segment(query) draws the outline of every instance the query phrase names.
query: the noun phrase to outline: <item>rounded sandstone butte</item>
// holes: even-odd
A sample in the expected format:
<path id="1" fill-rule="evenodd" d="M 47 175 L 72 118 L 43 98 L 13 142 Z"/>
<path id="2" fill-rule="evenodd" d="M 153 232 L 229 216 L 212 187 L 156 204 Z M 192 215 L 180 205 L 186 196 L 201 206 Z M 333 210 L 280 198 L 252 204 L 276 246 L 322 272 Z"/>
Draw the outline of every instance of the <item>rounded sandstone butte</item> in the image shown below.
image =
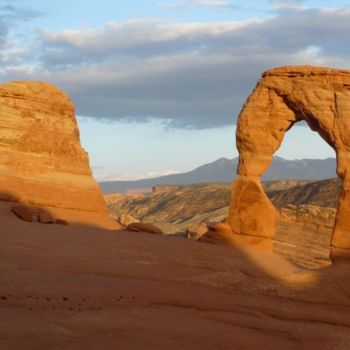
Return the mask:
<path id="1" fill-rule="evenodd" d="M 87 154 L 81 146 L 73 104 L 68 96 L 52 84 L 32 81 L 15 81 L 0 85 L 0 197 L 4 199 L 8 198 L 27 204 L 48 208 L 52 215 L 71 222 L 90 224 L 110 228 L 114 227 L 113 221 L 109 216 L 106 205 L 98 185 L 92 177 Z"/>
<path id="2" fill-rule="evenodd" d="M 245 103 L 239 116 L 236 134 L 236 139 L 239 155 L 238 178 L 234 181 L 229 213 L 229 223 L 234 233 L 249 236 L 270 238 L 274 236 L 275 230 L 275 209 L 263 190 L 260 181 L 260 177 L 268 168 L 276 151 L 280 146 L 285 134 L 296 122 L 304 120 L 312 130 L 318 132 L 321 137 L 335 150 L 337 159 L 337 173 L 342 181 L 342 190 L 339 198 L 338 209 L 332 239 L 332 256 L 337 258 L 350 256 L 350 222 L 348 218 L 350 214 L 350 71 L 312 66 L 288 66 L 271 69 L 263 74 L 256 87 Z"/>

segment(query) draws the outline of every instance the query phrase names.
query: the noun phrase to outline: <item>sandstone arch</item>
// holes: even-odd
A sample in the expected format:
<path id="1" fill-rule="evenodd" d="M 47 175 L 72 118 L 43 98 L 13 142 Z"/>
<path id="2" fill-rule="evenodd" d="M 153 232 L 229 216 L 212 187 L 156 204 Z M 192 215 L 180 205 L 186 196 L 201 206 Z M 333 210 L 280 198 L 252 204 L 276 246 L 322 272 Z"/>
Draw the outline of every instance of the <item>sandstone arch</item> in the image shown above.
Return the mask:
<path id="1" fill-rule="evenodd" d="M 268 169 L 273 155 L 279 147 L 286 132 L 292 127 L 295 122 L 303 120 L 327 142 L 336 151 L 337 165 L 337 173 L 342 181 L 342 190 L 339 198 L 338 207 L 331 243 L 331 258 L 339 258 L 350 257 L 350 71 L 310 66 L 286 66 L 272 69 L 264 73 L 262 77 L 244 105 L 238 119 L 236 139 L 239 156 L 238 177 L 233 183 L 231 200 L 228 220 L 234 234 L 240 235 L 240 239 L 252 240 L 253 236 L 257 240 L 268 242 L 275 233 L 275 209 L 262 188 L 259 177 Z"/>

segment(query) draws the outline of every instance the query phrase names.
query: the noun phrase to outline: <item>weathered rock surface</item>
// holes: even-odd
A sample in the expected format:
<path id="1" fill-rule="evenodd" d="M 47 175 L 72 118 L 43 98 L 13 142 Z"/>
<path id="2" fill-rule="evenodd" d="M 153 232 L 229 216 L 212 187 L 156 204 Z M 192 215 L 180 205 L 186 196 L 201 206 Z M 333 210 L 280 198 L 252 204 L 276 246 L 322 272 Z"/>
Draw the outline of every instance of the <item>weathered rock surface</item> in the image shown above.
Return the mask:
<path id="1" fill-rule="evenodd" d="M 126 227 L 127 226 L 132 223 L 136 223 L 140 222 L 139 220 L 130 215 L 125 214 L 121 214 L 119 218 L 118 217 L 118 222 L 122 225 Z"/>
<path id="2" fill-rule="evenodd" d="M 56 219 L 53 216 L 46 212 L 42 210 L 39 210 L 37 214 L 38 222 L 44 224 L 54 224 L 56 223 Z"/>
<path id="3" fill-rule="evenodd" d="M 56 219 L 55 222 L 55 224 L 62 225 L 68 225 L 68 222 L 62 219 Z"/>
<path id="4" fill-rule="evenodd" d="M 259 180 L 243 177 L 238 179 L 233 183 L 232 192 L 232 196 L 230 205 L 229 222 L 230 225 L 234 234 L 249 235 L 260 237 L 273 237 L 275 233 L 275 208 L 265 193 Z"/>
<path id="5" fill-rule="evenodd" d="M 108 214 L 105 202 L 96 183 L 92 177 L 87 154 L 80 145 L 79 132 L 74 112 L 74 107 L 68 96 L 53 85 L 47 83 L 28 81 L 16 81 L 0 85 L 0 187 L 1 199 L 20 202 L 26 204 L 48 208 L 52 215 L 68 221 L 113 228 L 114 224 Z"/>
<path id="6" fill-rule="evenodd" d="M 257 237 L 273 237 L 275 224 L 275 210 L 264 193 L 260 183 L 260 177 L 267 169 L 272 161 L 272 157 L 280 145 L 286 132 L 297 122 L 303 120 L 307 122 L 311 129 L 319 133 L 322 138 L 336 151 L 337 159 L 337 173 L 342 181 L 342 186 L 331 244 L 333 248 L 333 255 L 338 257 L 350 255 L 350 223 L 348 219 L 350 214 L 350 117 L 350 72 L 336 69 L 306 66 L 276 68 L 265 72 L 245 104 L 240 114 L 237 127 L 237 146 L 239 153 L 238 179 L 234 182 L 229 213 L 229 222 L 235 234 Z"/>
<path id="7" fill-rule="evenodd" d="M 284 256 L 301 266 L 313 269 L 329 266 L 331 262 L 329 258 L 330 252 L 330 242 L 335 219 L 336 209 L 332 208 L 320 207 L 312 205 L 288 205 L 287 207 L 278 209 L 276 231 L 276 235 L 273 240 L 274 246 L 274 251 Z"/>
<path id="8" fill-rule="evenodd" d="M 225 224 L 227 223 L 213 222 L 208 222 L 207 225 L 209 230 L 214 231 L 212 232 L 216 232 L 223 233 L 232 234 L 232 230 L 230 226 L 231 225 Z"/>
<path id="9" fill-rule="evenodd" d="M 304 227 L 318 232 L 321 234 L 325 232 L 329 232 L 333 229 L 335 220 L 336 213 L 336 209 L 332 208 L 328 208 L 311 205 L 299 205 L 301 206 L 288 205 L 287 207 L 279 209 L 278 212 L 281 220 L 287 223 L 292 223 L 300 225 Z"/>
<path id="10" fill-rule="evenodd" d="M 256 249 L 260 251 L 269 252 L 273 252 L 273 244 L 271 240 L 263 237 L 257 237 L 245 235 L 239 235 L 233 234 L 231 230 L 225 229 L 210 229 L 203 235 L 197 241 L 204 242 L 214 244 L 222 245 L 226 245 L 234 247 L 238 246 L 243 247 L 249 247 L 249 249 Z"/>
<path id="11" fill-rule="evenodd" d="M 143 232 L 155 234 L 163 234 L 162 230 L 156 226 L 152 224 L 148 223 L 132 223 L 128 225 L 126 229 L 127 231 L 138 232 Z"/>
<path id="12" fill-rule="evenodd" d="M 37 211 L 34 209 L 30 207 L 22 205 L 16 205 L 11 208 L 11 209 L 14 214 L 19 218 L 23 220 L 28 222 L 32 222 L 37 220 Z"/>
<path id="13" fill-rule="evenodd" d="M 198 239 L 202 236 L 208 231 L 208 227 L 206 223 L 197 223 L 190 225 L 186 230 L 187 237 L 193 239 Z"/>

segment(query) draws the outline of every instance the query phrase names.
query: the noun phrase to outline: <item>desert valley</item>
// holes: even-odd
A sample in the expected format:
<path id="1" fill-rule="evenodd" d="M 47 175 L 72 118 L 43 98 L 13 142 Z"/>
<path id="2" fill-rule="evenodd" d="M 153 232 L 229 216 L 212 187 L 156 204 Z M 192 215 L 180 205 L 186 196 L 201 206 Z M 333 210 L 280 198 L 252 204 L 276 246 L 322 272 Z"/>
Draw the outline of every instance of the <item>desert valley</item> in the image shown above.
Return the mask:
<path id="1" fill-rule="evenodd" d="M 0 350 L 350 350 L 350 45 L 350 0 L 327 1 L 309 0 L 168 0 L 88 1 L 0 0 Z"/>
<path id="2" fill-rule="evenodd" d="M 67 95 L 50 84 L 20 81 L 1 85 L 0 107 L 2 112 L 1 145 L 2 158 L 1 169 L 1 285 L 0 348 L 5 349 L 116 349 L 214 349 L 258 349 L 263 345 L 263 349 L 346 349 L 350 343 L 350 283 L 348 278 L 350 271 L 346 244 L 334 240 L 334 228 L 342 222 L 340 208 L 347 208 L 347 188 L 337 179 L 315 181 L 290 179 L 264 182 L 261 188 L 258 177 L 246 175 L 246 166 L 260 157 L 252 155 L 246 164 L 240 157 L 238 175 L 233 185 L 222 183 L 183 185 L 158 185 L 148 194 L 105 194 L 107 205 L 97 184 L 92 178 L 86 153 L 81 147 L 72 104 Z M 302 83 L 310 79 L 323 81 L 324 72 L 328 73 L 330 81 L 347 78 L 350 73 L 306 67 L 282 68 L 288 75 L 278 81 Z M 235 183 L 243 180 L 254 183 L 253 192 L 241 193 L 237 209 L 231 205 L 237 201 Z M 243 215 L 245 231 L 237 231 L 235 218 Z M 274 216 L 267 212 L 260 223 L 258 215 L 275 204 Z M 348 142 L 346 138 L 337 139 L 338 129 L 328 130 L 339 144 Z M 265 230 L 267 225 L 273 225 L 276 216 L 276 236 Z M 249 127 L 242 122 L 239 127 L 244 133 Z M 238 134 L 239 143 L 244 143 L 244 135 Z M 291 117 L 284 110 L 280 118 Z M 338 158 L 338 174 L 343 175 Z M 330 257 L 330 241 L 335 254 Z M 339 96 L 348 94 L 346 88 Z"/>

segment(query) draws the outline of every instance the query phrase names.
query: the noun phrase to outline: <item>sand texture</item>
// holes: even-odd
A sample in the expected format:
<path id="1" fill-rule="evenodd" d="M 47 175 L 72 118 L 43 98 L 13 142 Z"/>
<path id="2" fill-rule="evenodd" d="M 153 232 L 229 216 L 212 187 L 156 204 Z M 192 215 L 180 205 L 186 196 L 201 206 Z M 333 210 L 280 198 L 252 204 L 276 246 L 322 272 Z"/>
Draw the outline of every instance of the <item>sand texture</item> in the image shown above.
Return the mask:
<path id="1" fill-rule="evenodd" d="M 126 349 L 223 349 L 306 350 L 350 349 L 350 265 L 341 261 L 322 270 L 310 271 L 299 269 L 278 255 L 192 241 L 183 238 L 132 232 L 113 231 L 73 225 L 65 226 L 23 222 L 10 213 L 8 202 L 0 202 L 1 257 L 0 262 L 0 349 L 12 350 L 63 349 L 67 350 Z"/>

